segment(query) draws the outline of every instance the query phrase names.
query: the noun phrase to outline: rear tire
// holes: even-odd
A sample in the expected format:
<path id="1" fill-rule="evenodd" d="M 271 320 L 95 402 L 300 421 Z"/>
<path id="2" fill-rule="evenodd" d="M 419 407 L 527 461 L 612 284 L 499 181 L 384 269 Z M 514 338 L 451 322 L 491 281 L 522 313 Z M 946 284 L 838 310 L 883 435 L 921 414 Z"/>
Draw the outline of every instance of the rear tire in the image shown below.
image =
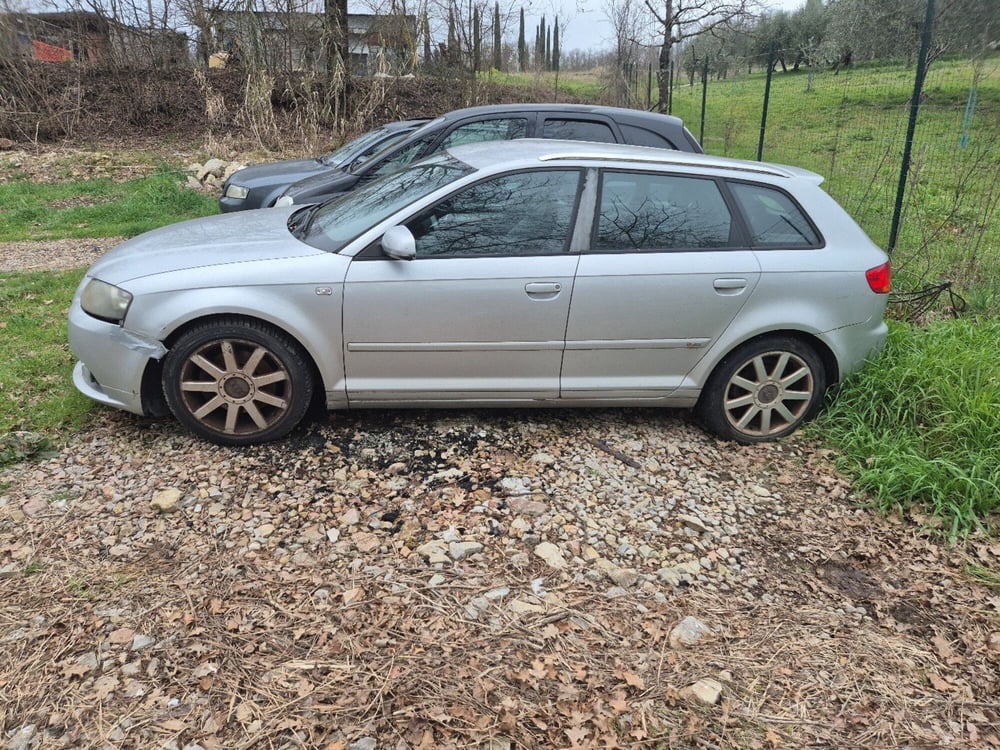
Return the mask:
<path id="1" fill-rule="evenodd" d="M 790 434 L 814 415 L 820 406 L 828 384 L 826 372 L 821 359 L 811 347 L 796 339 L 784 336 L 772 336 L 747 343 L 733 351 L 721 361 L 710 376 L 696 408 L 697 413 L 706 428 L 720 437 L 746 444 L 775 440 Z"/>
<path id="2" fill-rule="evenodd" d="M 266 442 L 284 437 L 301 422 L 312 400 L 314 388 L 314 379 L 307 357 L 297 343 L 286 335 L 259 322 L 235 319 L 223 319 L 197 326 L 183 334 L 171 348 L 165 359 L 163 371 L 163 389 L 166 400 L 175 417 L 197 435 L 212 442 L 225 445 L 243 445 Z"/>

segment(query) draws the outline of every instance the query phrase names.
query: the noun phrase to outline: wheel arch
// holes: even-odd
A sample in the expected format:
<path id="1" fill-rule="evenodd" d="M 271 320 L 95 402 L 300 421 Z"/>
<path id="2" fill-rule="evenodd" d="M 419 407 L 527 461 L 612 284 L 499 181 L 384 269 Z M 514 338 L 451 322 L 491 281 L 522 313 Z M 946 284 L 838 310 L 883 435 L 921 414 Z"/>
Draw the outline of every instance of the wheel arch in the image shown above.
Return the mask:
<path id="1" fill-rule="evenodd" d="M 706 374 L 706 382 L 725 360 L 734 352 L 741 348 L 769 338 L 792 338 L 813 349 L 823 364 L 828 388 L 840 381 L 840 369 L 838 361 L 832 349 L 819 337 L 809 332 L 798 329 L 780 328 L 761 332 L 732 344 L 713 361 Z"/>
<path id="2" fill-rule="evenodd" d="M 215 323 L 245 322 L 263 326 L 290 339 L 301 351 L 317 386 L 314 390 L 313 398 L 317 403 L 321 400 L 325 402 L 326 383 L 312 351 L 293 332 L 269 319 L 243 313 L 209 313 L 186 320 L 169 332 L 162 342 L 168 351 L 172 349 L 177 340 L 194 328 Z M 158 360 L 152 359 L 148 361 L 142 377 L 142 403 L 147 414 L 154 416 L 164 416 L 170 413 L 163 395 L 162 384 L 164 357 Z"/>

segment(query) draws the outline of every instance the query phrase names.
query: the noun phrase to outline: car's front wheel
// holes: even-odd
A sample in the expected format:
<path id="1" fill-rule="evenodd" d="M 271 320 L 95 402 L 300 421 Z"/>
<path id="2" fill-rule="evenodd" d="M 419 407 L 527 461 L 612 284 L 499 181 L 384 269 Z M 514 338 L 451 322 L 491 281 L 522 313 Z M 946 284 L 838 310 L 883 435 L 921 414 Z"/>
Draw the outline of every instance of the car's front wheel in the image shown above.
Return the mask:
<path id="1" fill-rule="evenodd" d="M 224 319 L 199 325 L 185 332 L 172 346 L 164 362 L 163 375 L 164 395 L 171 410 L 178 420 L 201 437 L 220 444 L 241 445 L 271 441 L 285 436 L 301 421 L 311 402 L 314 386 L 312 373 L 306 356 L 298 344 L 284 334 L 256 321 Z"/>
<path id="2" fill-rule="evenodd" d="M 721 437 L 744 443 L 753 443 L 777 439 L 791 433 L 818 410 L 827 387 L 827 378 L 822 361 L 813 349 L 795 338 L 775 336 L 750 342 L 727 355 L 712 373 L 699 401 L 697 411 L 706 427 Z"/>

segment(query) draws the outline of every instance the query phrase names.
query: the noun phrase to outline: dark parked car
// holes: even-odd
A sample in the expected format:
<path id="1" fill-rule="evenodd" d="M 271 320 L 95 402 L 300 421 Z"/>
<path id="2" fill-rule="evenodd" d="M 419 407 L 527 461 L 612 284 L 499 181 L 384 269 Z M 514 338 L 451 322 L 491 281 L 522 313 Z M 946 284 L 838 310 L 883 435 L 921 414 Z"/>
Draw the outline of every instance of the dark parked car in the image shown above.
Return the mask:
<path id="1" fill-rule="evenodd" d="M 289 160 L 250 166 L 235 173 L 225 182 L 220 200 L 220 210 L 226 212 L 271 207 L 277 198 L 291 184 L 308 177 L 333 173 L 359 159 L 364 159 L 401 140 L 426 123 L 428 119 L 417 119 L 390 123 L 368 132 L 348 142 L 335 151 L 316 158 Z"/>
<path id="2" fill-rule="evenodd" d="M 702 147 L 677 117 L 630 109 L 574 104 L 535 104 L 485 105 L 456 110 L 428 123 L 405 139 L 363 161 L 345 165 L 343 169 L 308 177 L 290 186 L 274 204 L 280 206 L 322 202 L 405 166 L 429 155 L 455 146 L 478 142 L 524 138 L 539 138 L 627 144 L 698 153 L 703 153 Z"/>

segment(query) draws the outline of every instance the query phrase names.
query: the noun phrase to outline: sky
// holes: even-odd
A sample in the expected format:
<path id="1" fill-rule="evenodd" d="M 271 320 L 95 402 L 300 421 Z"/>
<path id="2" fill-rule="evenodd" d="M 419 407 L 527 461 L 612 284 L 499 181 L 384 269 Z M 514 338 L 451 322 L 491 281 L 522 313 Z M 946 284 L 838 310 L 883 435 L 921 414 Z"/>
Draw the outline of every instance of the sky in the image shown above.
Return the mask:
<path id="1" fill-rule="evenodd" d="M 604 3 L 599 0 L 579 0 L 574 4 L 573 0 L 543 0 L 534 4 L 537 9 L 534 13 L 526 10 L 526 35 L 529 40 L 533 39 L 532 34 L 543 12 L 550 22 L 556 8 L 561 8 L 560 17 L 561 33 L 560 46 L 562 50 L 581 49 L 610 49 L 613 45 L 613 32 L 604 10 Z M 761 4 L 763 8 L 773 10 L 793 10 L 803 6 L 806 0 L 762 0 Z"/>

